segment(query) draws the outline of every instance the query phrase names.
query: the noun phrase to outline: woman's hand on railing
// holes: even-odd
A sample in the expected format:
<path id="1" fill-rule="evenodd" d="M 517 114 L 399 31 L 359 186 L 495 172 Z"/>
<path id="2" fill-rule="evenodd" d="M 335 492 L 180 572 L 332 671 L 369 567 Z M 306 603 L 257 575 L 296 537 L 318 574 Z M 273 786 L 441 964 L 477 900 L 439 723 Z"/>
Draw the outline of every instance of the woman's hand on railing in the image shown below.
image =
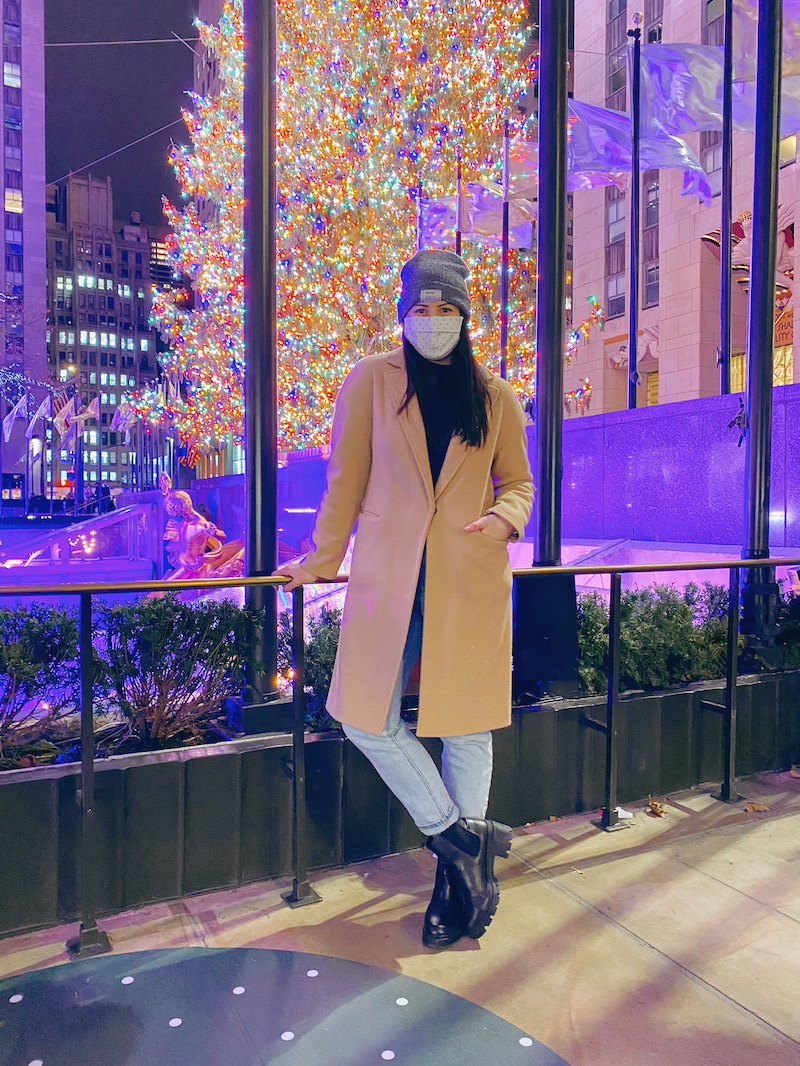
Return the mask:
<path id="1" fill-rule="evenodd" d="M 317 578 L 300 564 L 295 562 L 290 562 L 276 569 L 271 576 L 276 577 L 288 577 L 290 580 L 283 587 L 284 592 L 290 592 L 302 585 L 316 582 Z"/>

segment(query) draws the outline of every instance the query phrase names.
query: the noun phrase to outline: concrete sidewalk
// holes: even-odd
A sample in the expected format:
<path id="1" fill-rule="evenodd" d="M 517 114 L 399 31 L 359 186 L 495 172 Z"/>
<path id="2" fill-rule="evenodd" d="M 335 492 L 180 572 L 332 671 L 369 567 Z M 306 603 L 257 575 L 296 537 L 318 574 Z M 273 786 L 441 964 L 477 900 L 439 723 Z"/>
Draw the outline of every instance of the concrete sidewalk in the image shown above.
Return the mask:
<path id="1" fill-rule="evenodd" d="M 324 901 L 292 911 L 279 898 L 287 883 L 263 883 L 128 912 L 103 921 L 118 952 L 185 946 L 294 949 L 360 961 L 421 979 L 478 1003 L 520 1027 L 575 1066 L 800 1066 L 800 778 L 786 772 L 738 782 L 740 792 L 767 811 L 745 811 L 745 801 L 725 806 L 700 789 L 669 796 L 663 819 L 643 813 L 646 803 L 633 804 L 631 828 L 611 834 L 599 832 L 586 814 L 530 826 L 516 832 L 510 859 L 500 861 L 501 907 L 481 941 L 464 940 L 438 955 L 421 947 L 420 929 L 432 882 L 434 857 L 422 850 L 320 874 L 313 880 Z M 73 926 L 0 940 L 0 978 L 66 961 L 62 947 Z"/>

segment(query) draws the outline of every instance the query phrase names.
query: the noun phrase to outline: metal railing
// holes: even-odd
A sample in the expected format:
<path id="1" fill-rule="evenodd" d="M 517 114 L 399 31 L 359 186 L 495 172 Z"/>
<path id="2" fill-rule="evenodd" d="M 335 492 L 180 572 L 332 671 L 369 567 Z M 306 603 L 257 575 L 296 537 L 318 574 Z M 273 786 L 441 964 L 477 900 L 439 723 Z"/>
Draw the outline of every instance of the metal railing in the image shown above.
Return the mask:
<path id="1" fill-rule="evenodd" d="M 620 624 L 622 575 L 729 570 L 727 647 L 724 703 L 703 700 L 702 706 L 723 715 L 723 780 L 717 798 L 724 802 L 736 801 L 735 780 L 738 670 L 740 572 L 749 568 L 800 567 L 799 558 L 765 558 L 761 559 L 698 561 L 664 564 L 545 566 L 514 569 L 516 579 L 546 574 L 610 576 L 609 650 L 607 677 L 607 713 L 605 722 L 586 717 L 586 724 L 606 736 L 604 802 L 598 826 L 608 831 L 626 827 L 617 812 L 617 791 L 619 748 L 618 720 L 620 663 Z M 268 577 L 234 578 L 167 582 L 163 581 L 0 586 L 0 596 L 33 597 L 76 595 L 79 599 L 79 640 L 81 751 L 79 800 L 81 807 L 79 870 L 80 927 L 78 936 L 69 941 L 67 947 L 76 958 L 99 954 L 112 950 L 106 934 L 97 926 L 94 882 L 97 850 L 94 814 L 95 747 L 93 705 L 92 596 L 119 593 L 281 587 L 288 579 Z M 309 882 L 307 820 L 306 816 L 304 591 L 302 586 L 294 590 L 292 602 L 292 690 L 293 716 L 291 770 L 292 786 L 292 887 L 283 897 L 289 906 L 302 906 L 321 899 Z M 344 575 L 320 584 L 342 584 L 348 580 Z"/>

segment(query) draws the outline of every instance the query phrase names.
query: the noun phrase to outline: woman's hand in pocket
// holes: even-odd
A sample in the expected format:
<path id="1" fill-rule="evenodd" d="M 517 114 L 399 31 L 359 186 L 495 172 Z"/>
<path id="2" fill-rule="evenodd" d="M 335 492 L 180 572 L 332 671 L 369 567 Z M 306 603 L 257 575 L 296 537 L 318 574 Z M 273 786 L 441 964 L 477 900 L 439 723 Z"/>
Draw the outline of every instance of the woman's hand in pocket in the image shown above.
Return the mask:
<path id="1" fill-rule="evenodd" d="M 464 531 L 468 533 L 478 532 L 492 540 L 507 543 L 514 532 L 514 528 L 510 522 L 495 513 L 490 513 L 465 526 Z"/>

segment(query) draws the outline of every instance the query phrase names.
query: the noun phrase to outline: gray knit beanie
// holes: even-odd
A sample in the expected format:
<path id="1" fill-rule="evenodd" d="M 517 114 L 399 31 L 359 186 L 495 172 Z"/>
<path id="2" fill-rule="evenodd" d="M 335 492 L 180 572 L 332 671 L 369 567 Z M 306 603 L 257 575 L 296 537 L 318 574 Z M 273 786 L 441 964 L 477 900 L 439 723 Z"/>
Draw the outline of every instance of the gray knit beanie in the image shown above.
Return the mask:
<path id="1" fill-rule="evenodd" d="M 432 250 L 419 250 L 402 268 L 400 274 L 402 287 L 398 307 L 398 320 L 401 324 L 410 308 L 419 302 L 439 301 L 452 303 L 459 309 L 465 318 L 469 318 L 471 309 L 470 298 L 465 284 L 470 272 L 460 256 L 453 252 L 436 249 Z"/>

